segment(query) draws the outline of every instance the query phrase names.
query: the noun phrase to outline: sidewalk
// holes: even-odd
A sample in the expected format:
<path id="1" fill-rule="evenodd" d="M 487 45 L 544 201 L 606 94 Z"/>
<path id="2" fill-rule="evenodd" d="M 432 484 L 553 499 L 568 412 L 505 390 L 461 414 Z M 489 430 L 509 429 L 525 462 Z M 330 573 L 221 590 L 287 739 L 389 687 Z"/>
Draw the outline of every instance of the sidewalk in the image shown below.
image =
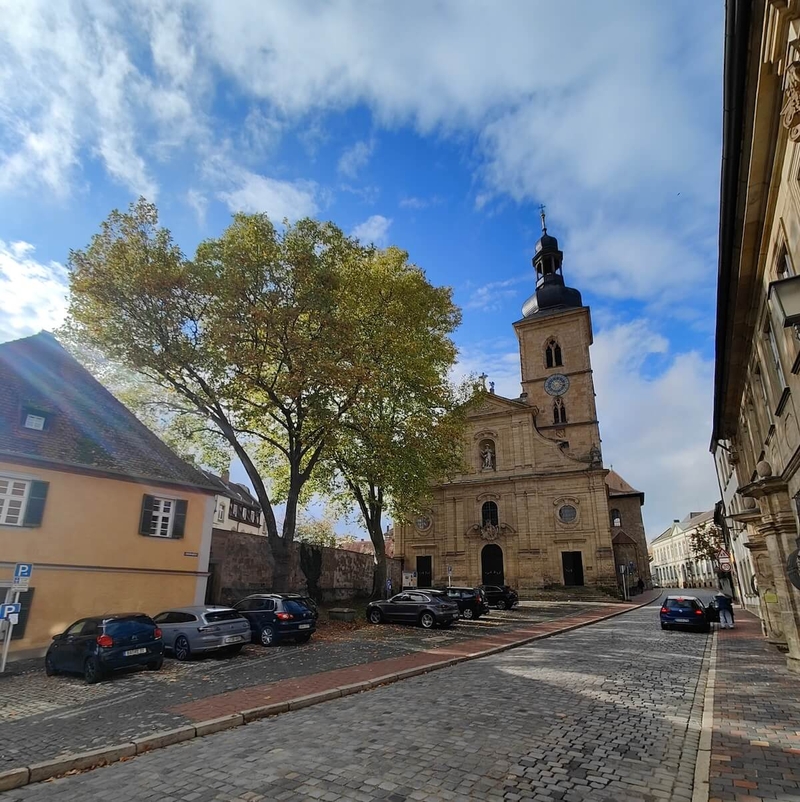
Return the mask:
<path id="1" fill-rule="evenodd" d="M 773 800 L 784 802 L 800 802 L 800 676 L 787 671 L 784 657 L 763 639 L 759 620 L 749 612 L 736 610 L 736 629 L 718 631 L 714 712 L 714 731 L 712 737 L 709 802 L 759 802 Z"/>

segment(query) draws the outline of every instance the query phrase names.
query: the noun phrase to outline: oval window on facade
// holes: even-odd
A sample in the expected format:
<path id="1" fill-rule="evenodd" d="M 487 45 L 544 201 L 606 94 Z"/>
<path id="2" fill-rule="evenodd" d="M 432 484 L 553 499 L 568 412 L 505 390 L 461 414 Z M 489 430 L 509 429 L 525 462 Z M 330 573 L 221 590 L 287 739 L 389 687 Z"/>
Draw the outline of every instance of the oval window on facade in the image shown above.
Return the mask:
<path id="1" fill-rule="evenodd" d="M 575 521 L 577 517 L 577 511 L 575 507 L 569 504 L 562 505 L 558 512 L 559 519 L 565 523 L 571 523 Z"/>

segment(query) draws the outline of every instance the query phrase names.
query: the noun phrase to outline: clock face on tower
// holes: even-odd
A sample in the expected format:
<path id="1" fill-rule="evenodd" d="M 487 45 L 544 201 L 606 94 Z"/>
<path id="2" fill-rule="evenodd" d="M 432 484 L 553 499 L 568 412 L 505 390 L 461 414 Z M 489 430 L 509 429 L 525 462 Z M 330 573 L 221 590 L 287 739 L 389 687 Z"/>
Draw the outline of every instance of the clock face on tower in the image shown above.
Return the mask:
<path id="1" fill-rule="evenodd" d="M 569 378 L 562 374 L 553 374 L 547 378 L 544 384 L 544 388 L 547 394 L 551 396 L 561 396 L 565 394 L 569 388 L 570 384 Z"/>

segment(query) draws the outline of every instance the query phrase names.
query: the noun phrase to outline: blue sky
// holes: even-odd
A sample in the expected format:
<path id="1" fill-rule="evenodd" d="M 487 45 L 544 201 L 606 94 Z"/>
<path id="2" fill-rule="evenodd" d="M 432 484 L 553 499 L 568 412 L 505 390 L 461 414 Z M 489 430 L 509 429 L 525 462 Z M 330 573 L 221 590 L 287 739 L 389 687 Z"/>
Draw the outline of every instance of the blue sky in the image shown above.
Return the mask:
<path id="1" fill-rule="evenodd" d="M 518 395 L 518 350 L 511 325 L 534 286 L 530 258 L 539 232 L 538 203 L 547 204 L 549 229 L 562 243 L 565 279 L 591 304 L 596 337 L 592 352 L 605 461 L 648 495 L 644 514 L 651 538 L 688 511 L 711 507 L 718 494 L 708 447 L 710 433 L 721 104 L 723 13 L 722 2 L 574 2 L 492 1 L 328 2 L 65 2 L 0 0 L 0 341 L 56 326 L 63 316 L 65 265 L 70 248 L 83 247 L 106 214 L 143 194 L 157 202 L 165 223 L 189 254 L 202 238 L 219 234 L 235 210 L 264 211 L 276 219 L 313 214 L 367 240 L 404 247 L 435 283 L 450 284 L 464 312 L 459 372 L 487 372 L 501 394 Z"/>

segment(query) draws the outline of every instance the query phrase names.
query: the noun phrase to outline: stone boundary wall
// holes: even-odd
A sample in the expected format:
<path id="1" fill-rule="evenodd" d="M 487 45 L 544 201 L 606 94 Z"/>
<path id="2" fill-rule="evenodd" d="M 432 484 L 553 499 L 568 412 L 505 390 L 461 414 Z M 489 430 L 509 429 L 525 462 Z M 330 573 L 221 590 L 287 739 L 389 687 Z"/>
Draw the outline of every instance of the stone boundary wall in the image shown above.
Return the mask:
<path id="1" fill-rule="evenodd" d="M 260 535 L 229 531 L 215 528 L 212 535 L 208 600 L 214 603 L 231 604 L 250 594 L 273 591 L 274 563 L 270 552 L 268 538 Z M 321 556 L 320 574 L 317 583 L 319 601 L 328 602 L 370 596 L 372 592 L 374 561 L 372 555 L 330 547 L 310 547 Z M 301 562 L 301 544 L 293 543 L 290 547 L 290 585 L 292 592 L 309 592 L 309 584 Z M 387 570 L 394 589 L 399 591 L 401 583 L 401 564 L 399 559 L 388 558 Z M 306 545 L 306 556 L 310 548 Z"/>

